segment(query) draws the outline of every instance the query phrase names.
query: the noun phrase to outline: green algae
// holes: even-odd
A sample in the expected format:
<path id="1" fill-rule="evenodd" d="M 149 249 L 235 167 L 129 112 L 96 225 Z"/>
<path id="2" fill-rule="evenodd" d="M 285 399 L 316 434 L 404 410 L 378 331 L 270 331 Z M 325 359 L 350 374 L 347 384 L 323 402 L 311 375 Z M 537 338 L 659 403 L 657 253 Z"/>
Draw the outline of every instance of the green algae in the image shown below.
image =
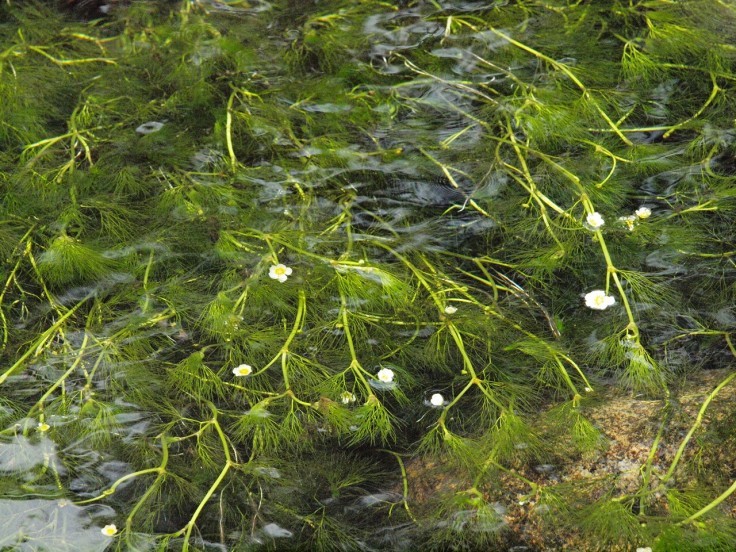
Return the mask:
<path id="1" fill-rule="evenodd" d="M 61 550 L 77 540 L 90 550 L 430 549 L 583 549 L 726 550 L 736 529 L 727 507 L 732 483 L 706 474 L 696 454 L 715 445 L 706 438 L 694 442 L 711 401 L 732 379 L 715 388 L 683 437 L 665 431 L 690 373 L 733 363 L 733 108 L 733 8 L 723 2 L 406 2 L 138 2 L 117 6 L 105 18 L 83 21 L 39 2 L 5 2 L 0 9 L 0 215 L 3 447 L 29 454 L 26 467 L 2 460 L 4 501 L 49 518 L 45 526 L 30 512 L 0 531 L 0 544 L 8 549 Z M 551 483 L 538 474 L 587 454 L 604 453 L 606 442 L 588 414 L 606 398 L 604 382 L 664 402 L 659 433 L 642 459 L 637 489 L 621 493 L 606 476 Z M 406 464 L 419 459 L 438 459 L 464 486 L 418 502 L 410 489 Z M 539 506 L 529 516 L 541 525 L 542 538 L 522 534 L 510 519 L 519 492 Z M 587 308 L 585 296 L 597 289 L 616 302 L 603 310 Z M 292 269 L 280 282 L 271 271 L 280 263 Z M 118 534 L 103 538 L 100 529 L 112 523 Z"/>

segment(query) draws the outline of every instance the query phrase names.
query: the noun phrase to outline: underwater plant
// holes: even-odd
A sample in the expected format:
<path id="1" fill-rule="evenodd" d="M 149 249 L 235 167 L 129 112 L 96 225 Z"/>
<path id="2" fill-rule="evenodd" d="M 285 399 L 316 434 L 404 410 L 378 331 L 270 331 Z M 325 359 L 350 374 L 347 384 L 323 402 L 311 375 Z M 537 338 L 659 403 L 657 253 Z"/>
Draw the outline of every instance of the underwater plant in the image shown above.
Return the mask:
<path id="1" fill-rule="evenodd" d="M 735 537 L 733 462 L 734 262 L 734 106 L 736 8 L 725 2 L 515 0 L 491 3 L 203 0 L 115 2 L 99 14 L 36 0 L 0 4 L 0 353 L 0 469 L 2 473 L 0 548 L 11 550 L 415 550 L 730 550 Z"/>

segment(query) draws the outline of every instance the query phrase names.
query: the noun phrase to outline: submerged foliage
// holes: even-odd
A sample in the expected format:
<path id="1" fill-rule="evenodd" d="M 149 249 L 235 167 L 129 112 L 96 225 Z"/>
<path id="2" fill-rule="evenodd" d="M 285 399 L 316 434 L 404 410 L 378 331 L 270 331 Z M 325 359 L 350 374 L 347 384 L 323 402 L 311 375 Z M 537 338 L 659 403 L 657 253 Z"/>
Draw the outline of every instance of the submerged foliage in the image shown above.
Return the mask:
<path id="1" fill-rule="evenodd" d="M 141 1 L 118 5 L 105 17 L 83 22 L 42 2 L 9 0 L 0 5 L 0 276 L 2 468 L 3 507 L 15 521 L 0 531 L 0 546 L 21 550 L 147 550 L 374 549 L 483 550 L 535 543 L 511 529 L 509 511 L 524 504 L 550 546 L 564 547 L 560 531 L 572 531 L 583 549 L 727 550 L 736 526 L 726 507 L 736 487 L 725 474 L 710 474 L 697 456 L 734 437 L 719 428 L 696 440 L 711 401 L 732 382 L 731 374 L 707 396 L 685 437 L 667 432 L 683 381 L 696 371 L 732 364 L 734 317 L 734 106 L 736 8 L 718 0 L 447 2 Z M 571 482 L 542 480 L 540 472 L 604 450 L 605 440 L 589 414 L 614 386 L 662 402 L 661 425 L 632 488 L 623 493 L 606 475 Z M 422 497 L 411 484 L 412 461 L 439 461 L 456 484 Z M 676 451 L 664 463 L 664 442 Z"/>

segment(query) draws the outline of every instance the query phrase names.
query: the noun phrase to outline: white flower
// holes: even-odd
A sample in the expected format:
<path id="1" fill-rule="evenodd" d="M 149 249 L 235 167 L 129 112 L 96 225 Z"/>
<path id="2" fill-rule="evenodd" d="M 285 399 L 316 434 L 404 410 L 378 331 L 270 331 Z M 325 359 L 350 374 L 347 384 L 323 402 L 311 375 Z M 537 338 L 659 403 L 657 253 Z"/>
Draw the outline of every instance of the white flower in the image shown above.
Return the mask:
<path id="1" fill-rule="evenodd" d="M 598 230 L 603 226 L 605 222 L 601 214 L 597 212 L 592 212 L 587 215 L 586 220 L 589 227 L 594 230 Z"/>
<path id="2" fill-rule="evenodd" d="M 118 532 L 117 528 L 115 524 L 110 524 L 108 525 L 107 525 L 101 529 L 101 533 L 106 536 L 113 536 Z"/>
<path id="3" fill-rule="evenodd" d="M 391 383 L 394 378 L 394 372 L 387 368 L 383 368 L 377 372 L 377 376 L 376 376 L 379 381 L 385 383 Z"/>
<path id="4" fill-rule="evenodd" d="M 451 315 L 456 313 L 458 309 L 455 307 L 451 305 L 449 305 L 444 308 L 444 313 L 448 315 Z"/>
<path id="5" fill-rule="evenodd" d="M 343 404 L 348 404 L 352 403 L 356 401 L 356 395 L 348 391 L 346 391 L 342 393 L 340 397 Z"/>
<path id="6" fill-rule="evenodd" d="M 636 550 L 636 552 L 652 552 L 652 548 L 650 547 L 638 547 Z"/>
<path id="7" fill-rule="evenodd" d="M 252 366 L 246 364 L 242 364 L 231 370 L 235 376 L 246 376 L 250 375 L 253 371 Z"/>
<path id="8" fill-rule="evenodd" d="M 430 401 L 431 405 L 435 407 L 439 407 L 444 406 L 445 403 L 444 398 L 441 394 L 437 393 L 436 393 L 431 396 Z"/>
<path id="9" fill-rule="evenodd" d="M 587 387 L 587 385 L 584 389 L 586 393 L 589 393 L 593 391 L 594 390 L 590 387 Z"/>
<path id="10" fill-rule="evenodd" d="M 286 281 L 288 277 L 293 273 L 292 268 L 286 266 L 282 264 L 278 264 L 270 267 L 269 272 L 269 277 L 277 280 L 282 283 Z"/>
<path id="11" fill-rule="evenodd" d="M 603 310 L 615 304 L 615 298 L 606 294 L 604 290 L 595 290 L 585 294 L 585 303 L 589 308 L 597 310 Z"/>
<path id="12" fill-rule="evenodd" d="M 642 206 L 635 210 L 635 216 L 641 219 L 646 219 L 650 217 L 652 213 L 651 209 L 647 207 Z"/>
<path id="13" fill-rule="evenodd" d="M 630 231 L 633 231 L 636 224 L 637 218 L 637 217 L 633 215 L 628 215 L 630 216 L 623 216 L 618 218 L 618 222 L 619 221 L 626 225 Z"/>
<path id="14" fill-rule="evenodd" d="M 44 422 L 39 422 L 37 426 L 37 430 L 40 432 L 45 432 L 49 430 L 51 426 L 48 424 Z"/>

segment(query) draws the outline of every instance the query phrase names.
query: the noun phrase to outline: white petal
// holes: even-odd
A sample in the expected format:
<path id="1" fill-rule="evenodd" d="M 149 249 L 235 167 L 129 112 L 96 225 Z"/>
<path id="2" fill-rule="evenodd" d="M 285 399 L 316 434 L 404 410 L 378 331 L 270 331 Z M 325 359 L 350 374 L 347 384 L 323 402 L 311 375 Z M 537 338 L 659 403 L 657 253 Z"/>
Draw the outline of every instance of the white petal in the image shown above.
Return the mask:
<path id="1" fill-rule="evenodd" d="M 434 406 L 438 407 L 444 405 L 444 399 L 442 395 L 438 393 L 436 393 L 432 395 L 430 399 L 430 403 Z"/>

